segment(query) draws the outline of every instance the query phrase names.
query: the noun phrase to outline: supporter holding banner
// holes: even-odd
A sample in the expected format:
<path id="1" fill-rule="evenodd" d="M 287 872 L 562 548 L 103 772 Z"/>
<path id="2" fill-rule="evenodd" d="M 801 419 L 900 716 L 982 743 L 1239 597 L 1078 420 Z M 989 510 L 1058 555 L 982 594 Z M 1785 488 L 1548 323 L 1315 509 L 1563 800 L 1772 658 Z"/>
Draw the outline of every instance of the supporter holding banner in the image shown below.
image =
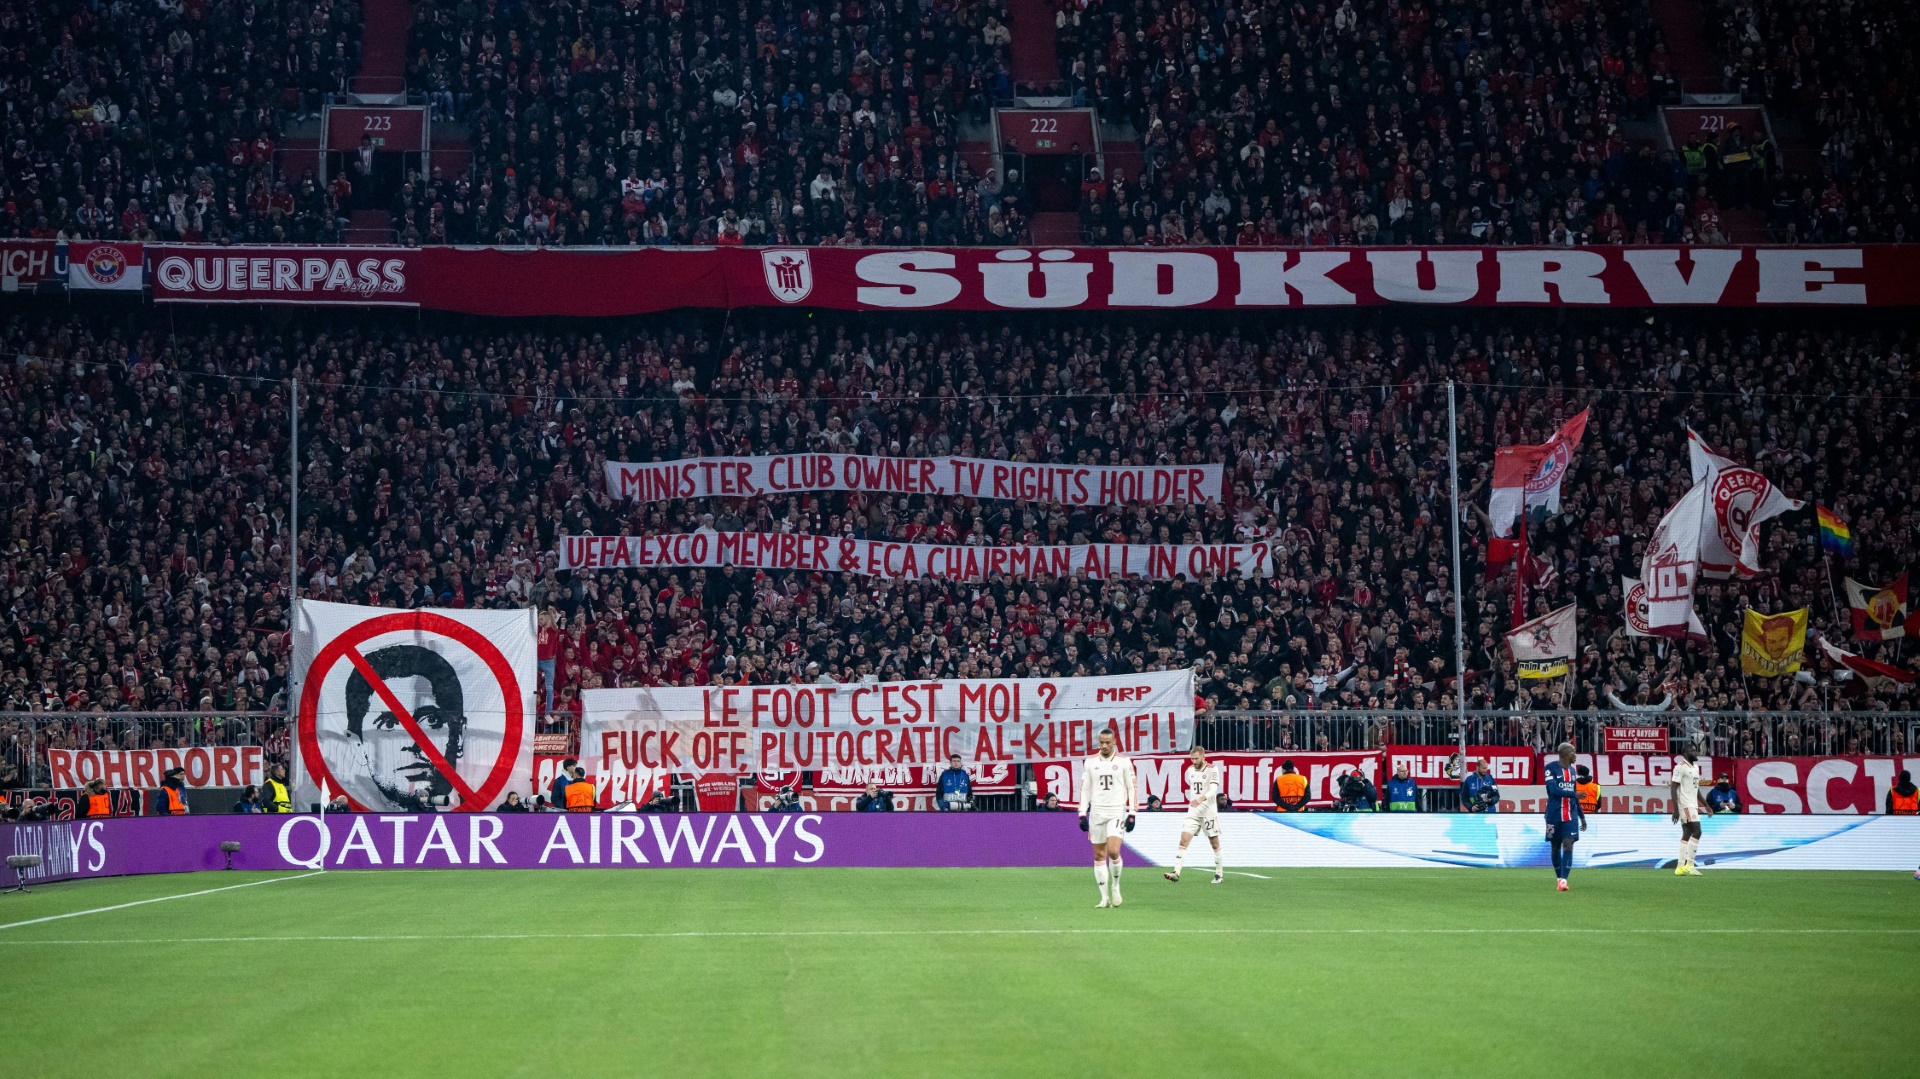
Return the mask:
<path id="1" fill-rule="evenodd" d="M 725 497 L 740 498 L 813 491 L 861 491 L 877 493 L 941 495 L 1078 505 L 1189 504 L 1221 500 L 1223 465 L 1099 466 L 1002 461 L 957 457 L 883 457 L 833 453 L 806 453 L 756 456 L 695 458 L 660 462 L 606 462 L 605 486 L 610 497 L 644 502 L 685 498 Z"/>
<path id="2" fill-rule="evenodd" d="M 1731 762 L 1736 790 L 1748 813 L 1781 814 L 1884 814 L 1888 795 L 1903 770 L 1920 774 L 1920 756 L 1894 757 L 1836 756 L 1830 757 L 1739 758 Z"/>
<path id="3" fill-rule="evenodd" d="M 1054 679 L 931 680 L 915 682 L 591 689 L 584 692 L 580 762 L 603 783 L 617 782 L 622 773 L 665 771 L 752 773 L 931 765 L 957 753 L 966 765 L 1077 759 L 1093 753 L 1098 731 L 1113 729 L 1125 753 L 1177 753 L 1191 747 L 1195 706 L 1192 671 L 1183 670 L 1120 676 Z"/>
<path id="4" fill-rule="evenodd" d="M 1300 775 L 1307 779 L 1308 808 L 1327 808 L 1339 798 L 1339 779 L 1356 773 L 1379 789 L 1384 779 L 1380 751 L 1305 752 L 1277 751 L 1210 753 L 1207 760 L 1220 768 L 1221 789 L 1237 811 L 1272 811 L 1272 783 L 1286 761 L 1292 761 Z M 1188 798 L 1183 775 L 1189 760 L 1182 754 L 1132 754 L 1141 804 L 1151 797 L 1160 798 L 1164 810 L 1186 809 Z M 1078 805 L 1081 770 L 1077 760 L 1036 764 L 1037 797 L 1044 800 L 1048 794 L 1057 794 L 1062 805 Z"/>
<path id="5" fill-rule="evenodd" d="M 974 582 L 1000 575 L 1019 577 L 1083 575 L 1092 581 L 1133 577 L 1158 580 L 1238 572 L 1246 576 L 1267 576 L 1271 565 L 1270 543 L 1173 545 L 980 546 L 925 544 L 786 533 L 699 532 L 651 536 L 561 536 L 557 548 L 558 570 L 733 566 L 749 568 L 836 572 L 901 579 L 933 578 Z"/>

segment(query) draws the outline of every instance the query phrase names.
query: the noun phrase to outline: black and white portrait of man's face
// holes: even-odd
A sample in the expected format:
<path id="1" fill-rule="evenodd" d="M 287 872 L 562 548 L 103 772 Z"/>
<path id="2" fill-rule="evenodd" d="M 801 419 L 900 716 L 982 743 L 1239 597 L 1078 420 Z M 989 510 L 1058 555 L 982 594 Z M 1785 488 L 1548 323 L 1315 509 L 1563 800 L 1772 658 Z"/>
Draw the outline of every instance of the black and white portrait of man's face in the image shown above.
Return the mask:
<path id="1" fill-rule="evenodd" d="M 391 805 L 385 807 L 420 813 L 449 803 L 453 788 L 368 681 L 356 670 L 348 679 L 345 692 L 348 739 L 363 757 L 365 772 L 374 787 Z M 452 768 L 457 768 L 463 755 L 466 725 L 462 687 L 454 667 L 438 653 L 418 645 L 393 645 L 367 653 L 366 661 Z"/>

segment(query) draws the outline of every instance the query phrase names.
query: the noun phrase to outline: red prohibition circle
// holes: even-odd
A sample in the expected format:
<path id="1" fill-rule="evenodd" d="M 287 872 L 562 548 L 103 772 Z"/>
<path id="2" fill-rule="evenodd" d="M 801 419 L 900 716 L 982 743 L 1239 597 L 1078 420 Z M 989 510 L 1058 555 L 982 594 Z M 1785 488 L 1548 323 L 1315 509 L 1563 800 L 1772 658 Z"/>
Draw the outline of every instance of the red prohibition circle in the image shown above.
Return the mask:
<path id="1" fill-rule="evenodd" d="M 510 781 L 523 736 L 524 718 L 517 679 L 501 651 L 479 631 L 452 618 L 426 611 L 401 611 L 371 618 L 352 627 L 332 639 L 314 658 L 301 691 L 297 729 L 302 758 L 310 776 L 328 781 L 333 789 L 346 796 L 353 812 L 369 811 L 349 795 L 327 766 L 317 741 L 317 708 L 320 691 L 333 666 L 343 658 L 347 649 L 378 635 L 398 631 L 420 631 L 442 635 L 466 647 L 482 660 L 501 688 L 505 707 L 505 731 L 499 756 L 481 787 L 473 792 L 473 797 L 453 808 L 457 812 L 484 812 Z"/>

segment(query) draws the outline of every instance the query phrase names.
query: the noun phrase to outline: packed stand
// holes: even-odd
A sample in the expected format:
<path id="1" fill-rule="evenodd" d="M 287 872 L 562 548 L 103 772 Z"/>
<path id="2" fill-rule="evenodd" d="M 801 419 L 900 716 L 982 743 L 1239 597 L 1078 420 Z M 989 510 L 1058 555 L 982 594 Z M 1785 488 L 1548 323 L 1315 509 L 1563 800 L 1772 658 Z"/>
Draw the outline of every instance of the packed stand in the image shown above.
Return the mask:
<path id="1" fill-rule="evenodd" d="M 1920 147 L 1920 88 L 1914 76 L 1915 42 L 1920 40 L 1920 14 L 1910 5 L 1882 0 L 1852 3 L 1839 10 L 1804 0 L 1762 4 L 1749 0 L 1717 0 L 1706 21 L 1722 61 L 1726 89 L 1740 93 L 1744 101 L 1766 103 L 1777 118 L 1796 120 L 1819 147 L 1819 169 L 1812 174 L 1787 177 L 1772 190 L 1768 224 L 1776 239 L 1827 242 L 1911 241 L 1920 235 L 1920 201 L 1911 174 Z"/>
<path id="2" fill-rule="evenodd" d="M 344 226 L 339 192 L 322 185 L 312 169 L 291 176 L 275 154 L 288 125 L 319 115 L 324 93 L 340 90 L 357 63 L 361 16 L 355 0 L 210 0 L 165 0 L 150 4 L 10 0 L 0 7 L 0 34 L 7 51 L 0 88 L 6 102 L 4 164 L 0 171 L 0 236 L 190 242 L 333 242 Z"/>
<path id="3" fill-rule="evenodd" d="M 931 4 L 846 0 L 824 6 L 773 0 L 638 5 L 595 0 L 580 4 L 457 5 L 417 2 L 410 44 L 410 85 L 427 91 L 436 111 L 466 123 L 474 156 L 470 175 L 430 178 L 426 190 L 402 192 L 395 223 L 432 241 L 521 244 L 966 244 L 1011 242 L 1025 232 L 1024 195 L 992 173 L 976 174 L 958 153 L 959 118 L 985 119 L 990 102 L 1010 95 L 1008 14 L 1003 0 L 937 0 Z"/>
<path id="4" fill-rule="evenodd" d="M 1584 650 L 1572 681 L 1520 683 L 1501 637 L 1510 622 L 1510 575 L 1484 580 L 1485 519 L 1464 520 L 1470 707 L 1512 711 L 1479 736 L 1545 745 L 1566 730 L 1549 712 L 1639 705 L 1748 714 L 1714 728 L 1719 753 L 1904 744 L 1904 733 L 1858 714 L 1776 725 L 1764 711 L 1906 707 L 1911 700 L 1832 679 L 1742 679 L 1737 662 L 1738 609 L 1812 607 L 1814 626 L 1848 639 L 1807 514 L 1768 523 L 1763 578 L 1707 585 L 1700 604 L 1711 647 L 1675 647 L 1625 635 L 1619 593 L 1656 521 L 1686 487 L 1684 425 L 1797 496 L 1820 499 L 1853 522 L 1858 558 L 1835 572 L 1883 583 L 1913 560 L 1915 506 L 1899 467 L 1915 451 L 1913 425 L 1852 395 L 1912 392 L 1912 337 L 1904 331 L 1753 318 L 1623 325 L 1526 314 L 1378 319 L 1363 333 L 1334 318 L 1245 319 L 1237 328 L 1195 330 L 1164 321 L 959 315 L 940 324 L 844 315 L 647 319 L 580 327 L 377 316 L 359 324 L 301 315 L 268 333 L 226 314 L 74 318 L 63 311 L 11 319 L 0 374 L 0 570 L 9 586 L 0 653 L 0 711 L 247 710 L 284 707 L 287 465 L 283 375 L 297 369 L 310 395 L 302 412 L 300 586 L 307 597 L 392 606 L 538 606 L 546 725 L 564 731 L 593 686 L 1117 673 L 1192 665 L 1210 708 L 1324 712 L 1271 731 L 1281 749 L 1420 740 L 1371 718 L 1388 709 L 1451 710 L 1454 698 L 1444 379 L 1464 380 L 1459 437 L 1467 502 L 1484 507 L 1490 448 L 1543 437 L 1583 404 L 1595 410 L 1557 516 L 1534 530 L 1533 551 L 1544 564 L 1528 613 L 1578 601 Z M 979 544 L 1276 540 L 1280 562 L 1272 578 L 1162 582 L 1000 578 L 985 586 L 745 569 L 555 572 L 559 534 L 674 532 L 705 527 Z M 603 492 L 601 462 L 793 450 L 959 455 L 1098 463 L 1225 462 L 1227 501 L 1205 506 L 1099 508 L 850 493 L 755 499 L 615 504 Z M 55 735 L 74 744 L 124 735 L 87 717 Z M 166 737 L 244 737 L 229 725 Z"/>
<path id="5" fill-rule="evenodd" d="M 1219 244 L 1299 245 L 1412 243 L 1535 244 L 1715 242 L 1693 211 L 1684 169 L 1677 157 L 1630 147 L 1619 126 L 1623 117 L 1644 118 L 1676 92 L 1664 39 L 1644 2 L 1462 5 L 1343 0 L 1338 6 L 1139 4 L 1090 0 L 1061 6 L 1056 19 L 1060 66 L 1073 100 L 1138 133 L 1143 165 L 1138 176 L 1090 174 L 1083 188 L 1082 229 L 1087 242 L 1154 245 Z"/>

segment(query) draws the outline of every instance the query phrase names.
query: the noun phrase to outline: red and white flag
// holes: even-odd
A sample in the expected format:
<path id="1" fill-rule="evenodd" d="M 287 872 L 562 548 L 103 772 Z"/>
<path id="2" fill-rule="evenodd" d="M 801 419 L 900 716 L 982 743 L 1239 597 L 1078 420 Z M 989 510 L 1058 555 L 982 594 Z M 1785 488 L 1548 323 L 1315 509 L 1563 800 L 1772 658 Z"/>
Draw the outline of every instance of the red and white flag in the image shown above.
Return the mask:
<path id="1" fill-rule="evenodd" d="M 1691 470 L 1694 484 L 1707 487 L 1708 516 L 1700 538 L 1701 572 L 1705 577 L 1749 579 L 1758 575 L 1761 550 L 1758 527 L 1763 522 L 1782 513 L 1803 508 L 1805 503 L 1787 496 L 1756 470 L 1739 465 L 1709 450 L 1692 429 L 1687 430 Z"/>
<path id="2" fill-rule="evenodd" d="M 1496 449 L 1489 515 L 1494 535 L 1502 538 L 1510 535 L 1516 519 L 1534 508 L 1545 508 L 1550 514 L 1559 510 L 1561 485 L 1587 424 L 1589 410 L 1584 410 L 1564 423 L 1548 442 L 1538 445 L 1510 445 Z"/>
<path id="3" fill-rule="evenodd" d="M 1890 682 L 1902 684 L 1911 684 L 1920 676 L 1906 669 L 1875 661 L 1839 648 L 1822 635 L 1817 640 L 1823 652 L 1830 660 L 1865 680 L 1869 686 L 1878 688 Z"/>
<path id="4" fill-rule="evenodd" d="M 1695 484 L 1661 519 L 1643 557 L 1640 582 L 1646 606 L 1645 630 L 1648 635 L 1702 641 L 1709 639 L 1693 608 L 1694 594 L 1701 571 L 1701 542 L 1707 519 L 1707 484 Z"/>

